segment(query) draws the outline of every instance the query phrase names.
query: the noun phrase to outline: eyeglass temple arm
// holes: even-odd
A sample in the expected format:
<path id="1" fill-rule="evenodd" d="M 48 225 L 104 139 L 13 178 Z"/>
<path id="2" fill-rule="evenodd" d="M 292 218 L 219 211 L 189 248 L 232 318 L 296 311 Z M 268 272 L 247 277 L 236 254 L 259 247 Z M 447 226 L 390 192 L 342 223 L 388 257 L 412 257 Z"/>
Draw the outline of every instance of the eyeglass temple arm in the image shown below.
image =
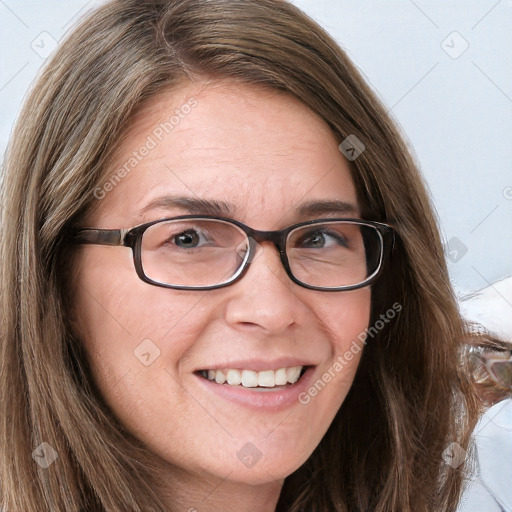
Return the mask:
<path id="1" fill-rule="evenodd" d="M 113 230 L 105 229 L 83 228 L 74 233 L 72 238 L 76 243 L 91 244 L 106 245 L 115 246 L 124 245 L 126 233 L 130 230 L 126 229 L 121 229 Z"/>

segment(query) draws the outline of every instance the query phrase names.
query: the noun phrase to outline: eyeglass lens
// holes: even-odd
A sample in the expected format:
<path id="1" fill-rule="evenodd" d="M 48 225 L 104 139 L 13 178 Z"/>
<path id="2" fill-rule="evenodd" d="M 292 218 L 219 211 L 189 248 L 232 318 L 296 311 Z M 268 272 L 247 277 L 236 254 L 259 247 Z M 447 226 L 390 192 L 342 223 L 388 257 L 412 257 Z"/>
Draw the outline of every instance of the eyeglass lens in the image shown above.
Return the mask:
<path id="1" fill-rule="evenodd" d="M 506 359 L 502 360 L 494 360 L 489 363 L 491 375 L 498 384 L 503 387 L 508 389 L 512 389 L 512 359 Z"/>
<path id="2" fill-rule="evenodd" d="M 248 256 L 249 240 L 245 232 L 239 227 L 226 221 L 210 219 L 187 219 L 160 222 L 152 225 L 143 234 L 141 248 L 141 262 L 145 275 L 153 281 L 167 285 L 198 287 L 218 285 L 230 281 L 244 266 Z M 288 233 L 286 251 L 291 271 L 295 278 L 308 285 L 330 288 L 355 285 L 364 282 L 378 270 L 382 255 L 381 235 L 373 226 L 342 221 L 328 222 L 301 226 Z"/>

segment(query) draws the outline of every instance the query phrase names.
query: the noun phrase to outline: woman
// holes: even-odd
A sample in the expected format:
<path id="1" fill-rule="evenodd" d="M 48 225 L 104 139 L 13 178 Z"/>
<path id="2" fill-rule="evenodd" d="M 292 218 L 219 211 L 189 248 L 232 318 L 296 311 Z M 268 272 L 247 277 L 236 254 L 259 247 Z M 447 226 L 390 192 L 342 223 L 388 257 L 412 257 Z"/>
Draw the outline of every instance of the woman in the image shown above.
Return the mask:
<path id="1" fill-rule="evenodd" d="M 104 5 L 72 33 L 52 59 L 26 102 L 6 157 L 2 201 L 2 388 L 10 391 L 2 396 L 2 511 L 76 510 L 99 511 L 229 510 L 288 511 L 455 511 L 463 485 L 466 451 L 479 408 L 471 384 L 459 362 L 467 328 L 460 318 L 450 285 L 433 211 L 417 168 L 385 110 L 342 51 L 324 31 L 289 3 L 275 0 L 172 0 L 154 3 L 119 0 Z"/>

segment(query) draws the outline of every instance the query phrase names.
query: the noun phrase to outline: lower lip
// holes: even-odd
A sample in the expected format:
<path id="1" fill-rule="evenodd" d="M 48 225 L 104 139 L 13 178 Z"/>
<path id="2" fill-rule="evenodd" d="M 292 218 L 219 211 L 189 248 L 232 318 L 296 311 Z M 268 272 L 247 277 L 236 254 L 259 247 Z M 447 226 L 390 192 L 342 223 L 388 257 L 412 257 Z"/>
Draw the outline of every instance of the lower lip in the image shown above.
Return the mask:
<path id="1" fill-rule="evenodd" d="M 264 410 L 276 412 L 282 410 L 299 403 L 298 395 L 306 390 L 313 377 L 315 367 L 309 367 L 297 382 L 289 386 L 274 390 L 268 389 L 259 391 L 253 388 L 245 388 L 241 386 L 233 386 L 226 384 L 218 384 L 199 375 L 194 374 L 201 384 L 208 391 L 216 394 L 222 398 L 240 405 L 260 411 Z"/>

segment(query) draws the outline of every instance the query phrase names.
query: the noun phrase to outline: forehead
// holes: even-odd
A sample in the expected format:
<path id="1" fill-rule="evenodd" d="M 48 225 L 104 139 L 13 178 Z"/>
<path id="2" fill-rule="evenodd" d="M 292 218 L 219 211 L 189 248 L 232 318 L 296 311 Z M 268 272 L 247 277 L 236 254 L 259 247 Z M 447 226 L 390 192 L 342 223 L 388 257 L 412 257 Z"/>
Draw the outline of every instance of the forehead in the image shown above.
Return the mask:
<path id="1" fill-rule="evenodd" d="M 297 216 L 306 203 L 310 205 L 316 201 L 342 202 L 357 208 L 356 194 L 348 163 L 339 150 L 336 139 L 326 124 L 299 101 L 288 95 L 252 85 L 215 81 L 197 83 L 187 82 L 154 98 L 137 113 L 105 175 L 102 189 L 105 193 L 94 215 L 96 223 L 118 227 L 131 225 L 167 215 L 184 213 L 164 198 L 188 197 L 200 204 L 200 200 L 225 205 L 225 214 L 262 229 L 299 220 Z"/>

